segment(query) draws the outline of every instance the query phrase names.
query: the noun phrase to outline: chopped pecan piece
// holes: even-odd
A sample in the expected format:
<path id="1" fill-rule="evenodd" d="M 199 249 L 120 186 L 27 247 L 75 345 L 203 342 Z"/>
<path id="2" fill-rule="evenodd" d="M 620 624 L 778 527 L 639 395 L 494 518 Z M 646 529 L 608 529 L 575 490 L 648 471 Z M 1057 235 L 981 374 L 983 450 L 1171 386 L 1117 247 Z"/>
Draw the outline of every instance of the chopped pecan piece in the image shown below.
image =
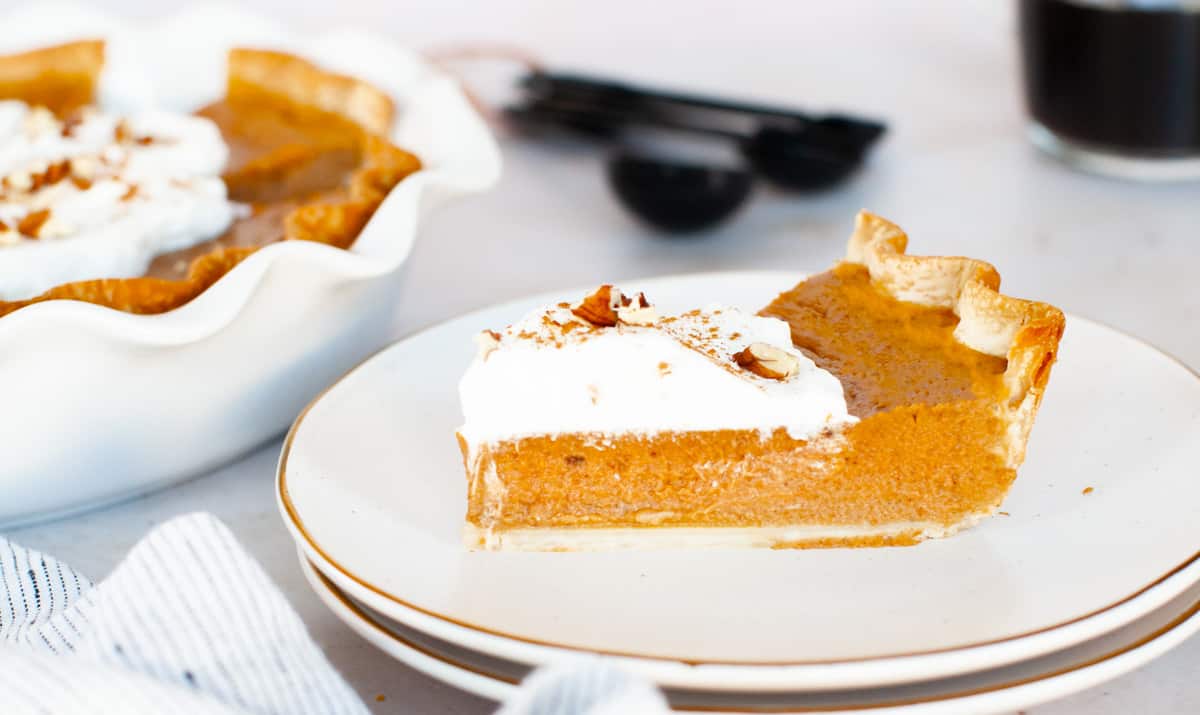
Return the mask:
<path id="1" fill-rule="evenodd" d="M 732 356 L 736 364 L 758 376 L 770 379 L 784 380 L 799 372 L 799 359 L 784 350 L 765 343 L 753 343 Z"/>

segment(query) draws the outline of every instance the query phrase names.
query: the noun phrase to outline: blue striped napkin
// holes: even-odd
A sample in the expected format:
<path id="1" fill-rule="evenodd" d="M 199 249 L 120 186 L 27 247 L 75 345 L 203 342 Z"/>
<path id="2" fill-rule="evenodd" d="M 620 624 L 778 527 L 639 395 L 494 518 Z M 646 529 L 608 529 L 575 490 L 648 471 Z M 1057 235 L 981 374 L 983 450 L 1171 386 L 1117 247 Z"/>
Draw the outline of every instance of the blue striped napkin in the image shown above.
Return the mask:
<path id="1" fill-rule="evenodd" d="M 369 711 L 328 662 L 284 597 L 223 524 L 209 514 L 191 514 L 161 524 L 137 544 L 106 580 L 96 585 L 54 558 L 0 539 L 0 714 L 71 713 L 138 715 L 143 713 L 293 715 L 359 715 Z M 568 662 L 533 674 L 500 715 L 596 715 L 667 712 L 664 699 L 651 685 L 593 660 Z"/>

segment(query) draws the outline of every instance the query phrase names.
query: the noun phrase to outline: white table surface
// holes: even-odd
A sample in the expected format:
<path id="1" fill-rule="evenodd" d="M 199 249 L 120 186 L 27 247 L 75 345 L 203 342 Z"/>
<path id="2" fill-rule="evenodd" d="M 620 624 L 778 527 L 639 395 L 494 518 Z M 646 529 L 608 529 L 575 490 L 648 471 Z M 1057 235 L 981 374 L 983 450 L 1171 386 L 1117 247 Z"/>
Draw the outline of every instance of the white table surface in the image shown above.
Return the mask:
<path id="1" fill-rule="evenodd" d="M 1025 142 L 1011 6 L 1003 2 L 867 2 L 817 3 L 609 0 L 603 3 L 422 1 L 403 4 L 364 0 L 257 0 L 262 10 L 294 17 L 302 25 L 366 24 L 422 49 L 475 40 L 510 42 L 534 51 L 553 66 L 591 70 L 661 83 L 790 103 L 809 108 L 841 108 L 887 117 L 892 129 L 864 175 L 835 193 L 791 198 L 762 191 L 735 221 L 708 234 L 675 240 L 654 236 L 630 220 L 614 203 L 605 185 L 600 153 L 505 141 L 506 176 L 495 190 L 450 207 L 429 221 L 412 256 L 395 336 L 465 311 L 527 293 L 622 278 L 718 269 L 772 268 L 821 269 L 842 252 L 855 210 L 866 206 L 907 228 L 914 252 L 950 252 L 985 257 L 999 265 L 1008 293 L 1043 299 L 1139 335 L 1196 367 L 1200 364 L 1200 290 L 1193 278 L 1200 259 L 1200 184 L 1136 185 L 1077 174 L 1035 153 Z M 11 532 L 15 540 L 58 556 L 100 579 L 147 529 L 173 515 L 200 510 L 213 512 L 228 524 L 284 590 L 332 661 L 378 713 L 485 713 L 494 705 L 431 680 L 380 654 L 327 612 L 305 584 L 272 496 L 278 440 L 238 463 L 176 487 L 94 513 Z M 1200 637 L 1133 674 L 1062 701 L 1033 709 L 1039 715 L 1200 712 Z M 138 17 L 166 12 L 175 2 L 118 1 L 112 8 Z"/>

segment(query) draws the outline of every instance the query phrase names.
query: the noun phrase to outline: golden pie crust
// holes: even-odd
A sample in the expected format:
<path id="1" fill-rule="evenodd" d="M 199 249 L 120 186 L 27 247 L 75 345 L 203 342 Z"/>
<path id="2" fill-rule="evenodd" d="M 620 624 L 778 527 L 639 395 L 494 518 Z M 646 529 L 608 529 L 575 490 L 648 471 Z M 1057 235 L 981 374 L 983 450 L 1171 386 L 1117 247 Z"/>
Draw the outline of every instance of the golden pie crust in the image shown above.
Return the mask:
<path id="1" fill-rule="evenodd" d="M 44 106 L 61 116 L 94 102 L 96 88 L 104 60 L 104 42 L 97 40 L 87 40 L 0 57 L 0 97 L 21 99 L 30 104 Z"/>
<path id="2" fill-rule="evenodd" d="M 301 58 L 280 52 L 239 48 L 229 52 L 226 97 L 198 113 L 216 120 L 231 148 L 231 160 L 223 177 L 231 199 L 252 204 L 252 217 L 236 223 L 226 235 L 184 252 L 157 259 L 145 277 L 90 280 L 63 284 L 29 300 L 0 302 L 0 316 L 37 302 L 64 299 L 85 301 L 132 313 L 163 313 L 191 301 L 261 246 L 281 240 L 309 240 L 347 249 L 396 183 L 421 168 L 420 160 L 387 140 L 395 111 L 389 96 L 364 81 L 324 71 Z M 43 105 L 62 116 L 94 102 L 105 49 L 101 41 L 83 41 L 0 58 L 0 96 Z"/>
<path id="3" fill-rule="evenodd" d="M 1050 305 L 1000 295 L 998 272 L 988 264 L 967 258 L 906 256 L 907 235 L 887 220 L 862 212 L 850 240 L 845 261 L 783 293 L 761 312 L 790 323 L 794 345 L 843 382 L 849 410 L 859 421 L 809 440 L 794 440 L 781 428 L 765 439 L 755 430 L 664 432 L 648 435 L 559 434 L 471 446 L 459 437 L 468 479 L 466 543 L 470 548 L 552 550 L 702 546 L 813 547 L 903 545 L 951 534 L 996 511 L 1014 479 L 1065 328 L 1063 313 Z"/>

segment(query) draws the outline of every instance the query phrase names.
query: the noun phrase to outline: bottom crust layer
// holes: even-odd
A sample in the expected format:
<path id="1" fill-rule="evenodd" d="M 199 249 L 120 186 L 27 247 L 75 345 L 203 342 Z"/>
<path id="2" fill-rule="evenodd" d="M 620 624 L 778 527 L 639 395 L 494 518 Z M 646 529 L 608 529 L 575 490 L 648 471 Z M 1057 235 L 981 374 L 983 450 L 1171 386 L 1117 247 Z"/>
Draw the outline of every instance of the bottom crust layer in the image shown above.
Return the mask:
<path id="1" fill-rule="evenodd" d="M 489 530 L 467 523 L 463 532 L 464 545 L 471 550 L 506 551 L 549 551 L 553 552 L 685 549 L 808 548 L 908 546 L 927 539 L 947 537 L 975 525 L 993 513 L 993 509 L 970 515 L 958 523 L 948 525 L 931 522 L 902 522 L 872 526 L 836 526 L 802 525 L 750 527 L 673 527 L 521 528 Z"/>

